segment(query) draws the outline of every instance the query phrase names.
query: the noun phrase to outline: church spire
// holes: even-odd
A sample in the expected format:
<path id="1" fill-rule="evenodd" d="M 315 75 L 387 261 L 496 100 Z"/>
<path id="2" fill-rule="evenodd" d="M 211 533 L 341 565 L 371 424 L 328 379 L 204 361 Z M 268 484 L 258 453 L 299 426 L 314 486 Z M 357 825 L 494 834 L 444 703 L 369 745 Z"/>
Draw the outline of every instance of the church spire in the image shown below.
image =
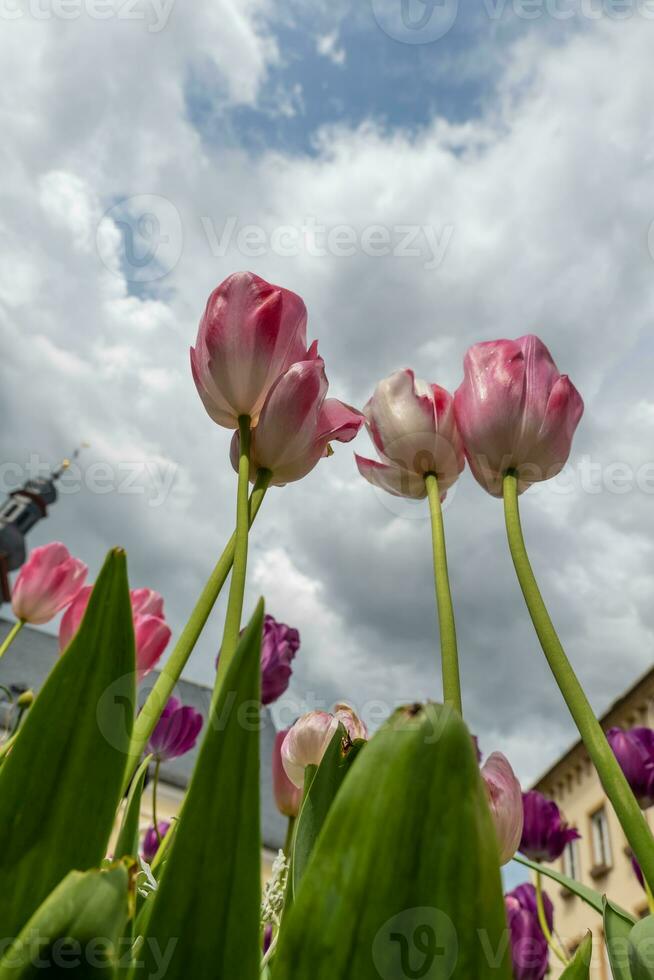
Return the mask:
<path id="1" fill-rule="evenodd" d="M 24 563 L 26 556 L 26 547 L 25 536 L 39 521 L 47 516 L 49 506 L 57 501 L 58 496 L 56 483 L 79 455 L 85 443 L 69 457 L 65 459 L 47 476 L 28 479 L 23 486 L 11 492 L 0 506 L 0 603 L 10 601 L 9 573 L 16 570 Z"/>

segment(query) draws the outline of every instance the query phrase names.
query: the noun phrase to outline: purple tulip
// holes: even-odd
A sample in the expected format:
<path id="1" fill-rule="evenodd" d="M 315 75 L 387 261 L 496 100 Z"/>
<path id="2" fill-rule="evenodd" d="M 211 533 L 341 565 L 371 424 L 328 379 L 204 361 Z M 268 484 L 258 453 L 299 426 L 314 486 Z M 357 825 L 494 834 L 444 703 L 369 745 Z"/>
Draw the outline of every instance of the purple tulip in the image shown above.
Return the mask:
<path id="1" fill-rule="evenodd" d="M 149 741 L 147 751 L 153 754 L 158 761 L 163 762 L 179 757 L 189 751 L 194 747 L 203 723 L 202 715 L 190 706 L 183 706 L 180 700 L 172 696 L 168 701 L 154 730 Z"/>
<path id="2" fill-rule="evenodd" d="M 522 794 L 524 819 L 522 837 L 519 849 L 530 860 L 551 862 L 560 857 L 569 842 L 580 837 L 577 830 L 568 826 L 555 802 L 548 799 L 537 791 L 533 790 Z"/>
<path id="3" fill-rule="evenodd" d="M 264 620 L 261 649 L 261 699 L 263 705 L 272 704 L 287 690 L 292 672 L 291 663 L 300 645 L 300 636 L 297 630 L 275 620 L 273 616 L 265 615 Z M 216 659 L 216 668 L 218 668 L 220 653 Z"/>
<path id="4" fill-rule="evenodd" d="M 514 980 L 543 980 L 548 968 L 549 954 L 548 944 L 539 924 L 537 909 L 536 891 L 532 884 L 524 883 L 505 896 L 505 905 L 510 933 Z M 553 905 L 548 896 L 543 892 L 543 902 L 546 920 L 551 931 L 553 927 Z"/>
<path id="5" fill-rule="evenodd" d="M 654 804 L 654 730 L 644 727 L 636 727 L 626 731 L 615 726 L 607 732 L 607 738 L 625 776 L 642 809 L 646 809 Z"/>
<path id="6" fill-rule="evenodd" d="M 266 615 L 264 621 L 261 652 L 262 684 L 261 700 L 263 704 L 267 705 L 277 700 L 287 689 L 292 672 L 291 663 L 300 645 L 300 636 L 297 630 L 277 621 L 270 615 Z"/>
<path id="7" fill-rule="evenodd" d="M 159 840 L 154 825 L 151 825 L 144 835 L 142 843 L 142 856 L 147 863 L 151 864 L 159 848 Z M 170 827 L 170 822 L 163 820 L 158 822 L 159 837 L 163 840 Z"/>

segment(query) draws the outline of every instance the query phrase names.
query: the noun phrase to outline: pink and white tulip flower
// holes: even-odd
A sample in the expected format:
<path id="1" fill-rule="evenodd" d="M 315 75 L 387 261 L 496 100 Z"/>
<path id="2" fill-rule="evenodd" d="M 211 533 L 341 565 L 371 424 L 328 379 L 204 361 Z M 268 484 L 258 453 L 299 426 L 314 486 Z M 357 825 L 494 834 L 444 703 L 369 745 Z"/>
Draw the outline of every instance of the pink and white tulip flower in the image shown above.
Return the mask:
<path id="1" fill-rule="evenodd" d="M 527 335 L 514 340 L 501 340 L 479 343 L 469 349 L 464 360 L 464 380 L 454 395 L 456 418 L 471 469 L 478 483 L 494 496 L 502 496 L 503 479 L 509 469 L 517 472 L 519 493 L 534 483 L 547 480 L 560 472 L 568 458 L 574 433 L 583 412 L 583 400 L 567 376 L 560 374 L 546 346 L 535 335 Z"/>
<path id="2" fill-rule="evenodd" d="M 523 827 L 523 810 L 521 786 L 509 762 L 502 753 L 496 752 L 491 754 L 481 769 L 481 774 L 485 784 L 489 804 L 495 827 L 500 853 L 500 864 L 506 864 L 513 858 L 520 844 Z"/>
<path id="3" fill-rule="evenodd" d="M 303 792 L 289 779 L 284 768 L 281 751 L 283 743 L 290 729 L 277 732 L 274 742 L 272 760 L 272 767 L 273 789 L 275 800 L 278 810 L 287 817 L 298 817 Z"/>
<path id="4" fill-rule="evenodd" d="M 433 472 L 437 477 L 442 497 L 458 478 L 465 465 L 463 446 L 455 421 L 452 395 L 440 386 L 416 379 L 412 370 L 406 369 L 396 372 L 378 384 L 372 397 L 364 408 L 368 428 L 381 462 L 355 455 L 359 472 L 372 484 L 394 495 L 420 499 L 426 496 L 425 476 Z"/>
<path id="5" fill-rule="evenodd" d="M 164 618 L 163 599 L 157 592 L 149 589 L 130 590 L 130 597 L 135 638 L 136 658 L 138 681 L 142 680 L 157 663 L 161 657 L 171 637 L 171 630 Z M 78 630 L 87 607 L 93 586 L 85 586 L 79 592 L 62 617 L 59 632 L 59 648 L 62 653 L 69 645 Z"/>
<path id="6" fill-rule="evenodd" d="M 272 472 L 271 485 L 281 486 L 301 479 L 311 471 L 322 457 L 328 455 L 330 441 L 349 442 L 356 435 L 365 420 L 361 413 L 336 399 L 327 397 L 328 385 L 323 360 L 317 353 L 314 345 L 303 360 L 292 365 L 273 385 L 262 408 L 257 425 L 252 432 L 250 459 L 250 475 L 253 483 L 259 469 L 268 469 Z M 232 439 L 231 456 L 233 466 L 237 471 L 241 437 L 237 431 Z"/>
<path id="7" fill-rule="evenodd" d="M 300 717 L 288 731 L 283 741 L 281 749 L 282 764 L 288 777 L 295 786 L 301 789 L 304 784 L 305 768 L 310 765 L 319 766 L 332 738 L 337 730 L 339 723 L 343 725 L 352 741 L 356 739 L 367 739 L 368 735 L 366 726 L 349 705 L 342 703 L 336 705 L 333 713 L 321 711 L 312 711 Z"/>
<path id="8" fill-rule="evenodd" d="M 88 571 L 87 566 L 81 561 L 71 556 L 67 548 L 60 542 L 53 542 L 47 545 L 35 548 L 17 576 L 12 593 L 12 610 L 18 620 L 36 625 L 41 625 L 49 621 L 63 608 L 74 599 L 82 588 Z"/>
<path id="9" fill-rule="evenodd" d="M 306 331 L 307 314 L 304 301 L 292 291 L 271 284 L 250 272 L 232 274 L 212 292 L 200 323 L 195 347 L 190 350 L 192 373 L 199 395 L 210 417 L 218 424 L 228 428 L 238 428 L 238 417 L 247 414 L 255 425 L 266 396 L 276 379 L 292 365 L 307 356 Z"/>

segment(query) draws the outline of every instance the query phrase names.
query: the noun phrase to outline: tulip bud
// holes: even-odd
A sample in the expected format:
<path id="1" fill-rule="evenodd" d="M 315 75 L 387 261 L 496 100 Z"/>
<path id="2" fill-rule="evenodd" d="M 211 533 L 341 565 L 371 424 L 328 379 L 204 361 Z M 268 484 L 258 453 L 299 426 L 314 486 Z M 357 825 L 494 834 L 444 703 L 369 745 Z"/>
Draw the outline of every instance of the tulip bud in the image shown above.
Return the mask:
<path id="1" fill-rule="evenodd" d="M 158 822 L 157 827 L 159 832 L 158 836 L 154 825 L 149 827 L 144 835 L 142 842 L 142 854 L 145 861 L 150 865 L 153 861 L 159 849 L 160 843 L 165 837 L 170 827 L 170 822 L 163 820 Z"/>
<path id="2" fill-rule="evenodd" d="M 644 727 L 636 727 L 626 731 L 614 726 L 606 734 L 607 739 L 628 782 L 642 809 L 646 809 L 654 804 L 654 730 Z"/>
<path id="3" fill-rule="evenodd" d="M 260 469 L 268 469 L 272 475 L 270 484 L 280 486 L 302 479 L 314 468 L 321 458 L 327 456 L 330 441 L 349 442 L 354 438 L 364 421 L 363 415 L 336 399 L 327 398 L 328 385 L 323 360 L 312 346 L 305 359 L 294 364 L 274 382 L 262 408 L 257 426 L 252 431 L 250 457 L 250 472 L 253 483 Z M 232 441 L 230 453 L 232 464 L 237 472 L 240 447 L 240 435 L 236 431 Z"/>
<path id="4" fill-rule="evenodd" d="M 261 652 L 262 683 L 261 698 L 263 705 L 270 704 L 277 700 L 287 689 L 292 672 L 291 663 L 300 645 L 300 637 L 298 631 L 277 621 L 270 615 L 266 615 L 264 619 Z"/>
<path id="5" fill-rule="evenodd" d="M 33 690 L 29 689 L 19 695 L 16 701 L 16 706 L 22 711 L 29 709 L 32 705 L 35 699 L 35 695 Z"/>
<path id="6" fill-rule="evenodd" d="M 523 825 L 523 810 L 521 786 L 504 754 L 494 752 L 487 760 L 481 770 L 485 785 L 498 839 L 501 866 L 507 863 L 513 858 L 521 840 Z"/>
<path id="7" fill-rule="evenodd" d="M 180 700 L 172 696 L 168 701 L 150 737 L 147 748 L 147 753 L 152 753 L 157 760 L 161 762 L 176 758 L 191 750 L 196 744 L 197 737 L 203 725 L 203 716 L 191 706 L 183 706 Z"/>
<path id="8" fill-rule="evenodd" d="M 273 789 L 277 807 L 283 815 L 294 818 L 298 815 L 302 796 L 301 789 L 295 786 L 286 773 L 281 755 L 282 745 L 290 728 L 276 733 L 274 744 L 272 760 Z"/>
<path id="9" fill-rule="evenodd" d="M 505 905 L 510 934 L 514 980 L 543 980 L 548 969 L 549 947 L 539 922 L 535 889 L 532 884 L 524 883 L 505 896 Z M 543 892 L 543 905 L 549 929 L 553 930 L 553 905 L 548 895 Z"/>
<path id="10" fill-rule="evenodd" d="M 267 394 L 277 378 L 293 364 L 306 356 L 306 308 L 301 298 L 291 291 L 271 284 L 250 272 L 240 272 L 230 276 L 216 288 L 210 296 L 198 330 L 196 345 L 190 352 L 193 377 L 199 394 L 207 412 L 215 422 L 228 428 L 237 428 L 239 416 L 247 414 L 255 425 Z"/>
<path id="11" fill-rule="evenodd" d="M 514 341 L 500 340 L 476 344 L 468 350 L 464 362 L 464 379 L 454 396 L 456 419 L 471 469 L 478 482 L 493 495 L 502 496 L 503 478 L 510 469 L 517 473 L 519 493 L 534 483 L 548 479 L 560 472 L 568 458 L 574 433 L 583 412 L 583 401 L 567 376 L 560 374 L 547 348 L 536 336 L 528 335 Z"/>
<path id="12" fill-rule="evenodd" d="M 453 398 L 444 388 L 415 378 L 413 371 L 407 369 L 396 372 L 378 384 L 372 397 L 364 408 L 368 430 L 382 462 L 372 460 L 355 455 L 359 471 L 370 483 L 398 496 L 421 498 L 426 496 L 425 475 L 436 474 L 442 496 L 457 479 L 464 467 L 464 455 L 462 443 L 455 421 Z"/>
<path id="13" fill-rule="evenodd" d="M 568 826 L 564 821 L 557 805 L 537 791 L 533 790 L 523 794 L 523 830 L 519 850 L 531 860 L 551 862 L 559 858 L 569 842 L 580 837 L 577 830 Z"/>
<path id="14" fill-rule="evenodd" d="M 12 593 L 12 609 L 16 618 L 24 622 L 40 625 L 49 621 L 63 608 L 74 599 L 82 587 L 87 573 L 87 566 L 79 560 L 72 557 L 66 547 L 61 542 L 53 542 L 44 546 L 35 548 L 17 576 Z"/>
<path id="15" fill-rule="evenodd" d="M 300 789 L 304 786 L 304 773 L 307 766 L 319 766 L 330 742 L 340 723 L 344 726 L 351 740 L 367 738 L 367 728 L 354 712 L 352 708 L 345 704 L 337 704 L 333 714 L 322 711 L 312 711 L 299 718 L 285 736 L 281 749 L 282 762 L 286 773 L 293 784 Z"/>
<path id="16" fill-rule="evenodd" d="M 152 589 L 137 589 L 130 592 L 135 641 L 137 676 L 140 682 L 156 664 L 162 655 L 171 637 L 171 631 L 164 618 L 163 597 Z M 59 649 L 62 653 L 69 645 L 78 630 L 87 607 L 93 586 L 85 586 L 79 592 L 62 617 L 59 632 Z"/>

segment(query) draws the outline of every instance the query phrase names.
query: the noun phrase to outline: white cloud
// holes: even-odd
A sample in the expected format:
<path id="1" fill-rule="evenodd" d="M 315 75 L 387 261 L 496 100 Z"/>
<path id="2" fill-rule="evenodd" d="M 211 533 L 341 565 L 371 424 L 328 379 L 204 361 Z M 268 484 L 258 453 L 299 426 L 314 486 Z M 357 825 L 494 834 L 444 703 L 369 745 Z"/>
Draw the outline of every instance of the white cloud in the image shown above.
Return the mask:
<path id="1" fill-rule="evenodd" d="M 336 65 L 340 66 L 344 64 L 346 60 L 346 52 L 343 46 L 339 46 L 339 40 L 338 31 L 333 31 L 326 34 L 319 35 L 316 41 L 316 49 L 319 54 L 327 58 Z"/>
<path id="2" fill-rule="evenodd" d="M 179 628 L 233 525 L 234 476 L 227 462 L 228 433 L 215 429 L 202 410 L 190 379 L 188 352 L 208 291 L 229 272 L 244 266 L 301 292 L 309 305 L 311 336 L 319 336 L 334 393 L 361 405 L 379 377 L 404 364 L 451 388 L 460 380 L 462 351 L 473 340 L 538 331 L 584 393 L 588 410 L 575 447 L 604 464 L 620 459 L 639 465 L 649 454 L 654 266 L 646 242 L 654 207 L 650 175 L 652 120 L 644 93 L 651 73 L 651 39 L 641 23 L 598 23 L 551 49 L 539 35 L 516 44 L 483 118 L 456 126 L 440 119 L 419 133 L 339 126 L 320 132 L 313 155 L 276 151 L 253 157 L 205 143 L 189 118 L 185 89 L 190 75 L 224 91 L 225 103 L 253 104 L 279 54 L 267 28 L 268 5 L 226 3 L 172 11 L 167 29 L 152 34 L 145 23 L 88 20 L 7 24 L 0 38 L 6 85 L 2 144 L 13 149 L 3 173 L 4 246 L 0 255 L 0 327 L 3 339 L 0 394 L 3 458 L 24 461 L 32 449 L 53 460 L 81 437 L 90 440 L 89 462 L 141 462 L 146 485 L 148 459 L 179 467 L 170 493 L 158 508 L 143 494 L 82 492 L 64 498 L 32 543 L 60 536 L 96 567 L 109 544 L 127 543 L 134 583 L 162 588 L 175 628 Z M 402 519 L 357 479 L 347 447 L 298 485 L 271 492 L 253 532 L 249 606 L 259 589 L 268 593 L 270 611 L 299 627 L 305 638 L 294 685 L 327 700 L 438 696 L 437 644 L 427 525 Z M 652 523 L 648 496 L 583 493 L 559 501 L 552 488 L 523 497 L 524 519 L 555 619 L 600 708 L 651 661 L 653 556 L 641 530 Z M 446 514 L 469 717 L 490 751 L 504 738 L 527 775 L 542 767 L 571 732 L 538 651 L 506 557 L 500 504 L 483 496 L 467 475 Z M 455 228 L 442 264 L 427 272 L 425 245 L 411 256 L 310 254 L 302 237 L 296 254 L 245 255 L 232 244 L 223 255 L 206 237 L 207 218 L 219 234 L 230 215 L 271 232 L 283 225 L 315 225 L 352 227 L 358 243 L 371 225 Z M 97 221 L 119 199 L 153 194 L 170 202 L 180 218 L 184 244 L 168 275 L 150 282 L 128 282 L 117 223 L 104 221 L 98 255 Z M 189 670 L 209 679 L 220 634 L 220 607 Z M 552 742 L 525 749 L 533 725 L 545 717 Z M 638 404 L 639 442 L 624 433 L 624 421 Z"/>

